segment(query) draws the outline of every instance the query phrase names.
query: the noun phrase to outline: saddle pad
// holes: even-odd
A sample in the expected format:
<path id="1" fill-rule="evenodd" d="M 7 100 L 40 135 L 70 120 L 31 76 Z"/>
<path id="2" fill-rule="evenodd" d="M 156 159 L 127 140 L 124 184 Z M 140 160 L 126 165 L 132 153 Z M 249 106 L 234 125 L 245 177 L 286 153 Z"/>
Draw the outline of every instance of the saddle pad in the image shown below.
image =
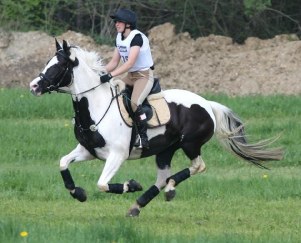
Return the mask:
<path id="1" fill-rule="evenodd" d="M 163 94 L 155 94 L 147 97 L 148 101 L 151 106 L 153 111 L 153 115 L 151 119 L 147 122 L 148 127 L 152 128 L 164 125 L 169 122 L 170 118 L 170 111 L 166 101 L 163 96 Z M 131 127 L 133 124 L 133 122 L 126 109 L 123 102 L 123 97 L 119 95 L 118 100 L 118 101 L 120 113 L 123 119 L 127 125 Z"/>

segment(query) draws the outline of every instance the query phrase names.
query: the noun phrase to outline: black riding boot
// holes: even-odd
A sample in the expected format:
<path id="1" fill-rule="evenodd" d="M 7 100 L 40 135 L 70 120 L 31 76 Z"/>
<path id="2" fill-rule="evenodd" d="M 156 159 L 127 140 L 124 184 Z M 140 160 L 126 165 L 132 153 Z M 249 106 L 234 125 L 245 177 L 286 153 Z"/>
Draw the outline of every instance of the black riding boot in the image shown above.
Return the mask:
<path id="1" fill-rule="evenodd" d="M 142 107 L 140 104 L 137 108 L 137 109 L 134 116 L 135 121 L 139 135 L 140 139 L 137 139 L 134 145 L 136 147 L 142 147 L 148 149 L 149 149 L 149 143 L 147 135 L 147 123 L 146 116 L 142 109 Z"/>

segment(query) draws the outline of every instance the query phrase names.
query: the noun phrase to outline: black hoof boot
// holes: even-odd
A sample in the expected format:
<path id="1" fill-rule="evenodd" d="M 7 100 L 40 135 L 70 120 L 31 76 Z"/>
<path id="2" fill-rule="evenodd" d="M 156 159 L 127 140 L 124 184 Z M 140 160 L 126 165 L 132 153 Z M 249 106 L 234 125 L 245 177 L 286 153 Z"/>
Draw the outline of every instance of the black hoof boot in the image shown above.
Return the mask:
<path id="1" fill-rule="evenodd" d="M 138 217 L 140 213 L 140 209 L 138 208 L 134 208 L 130 209 L 126 215 L 128 217 Z"/>
<path id="2" fill-rule="evenodd" d="M 171 201 L 176 195 L 176 190 L 170 190 L 166 192 L 165 193 L 165 200 L 167 201 Z"/>
<path id="3" fill-rule="evenodd" d="M 133 179 L 131 179 L 130 181 L 129 179 L 128 186 L 128 192 L 142 191 L 143 189 L 140 183 L 139 183 Z"/>
<path id="4" fill-rule="evenodd" d="M 81 202 L 85 202 L 87 200 L 87 196 L 85 190 L 83 188 L 79 187 L 75 187 L 75 192 L 73 193 L 70 192 L 70 195 L 74 198 Z"/>

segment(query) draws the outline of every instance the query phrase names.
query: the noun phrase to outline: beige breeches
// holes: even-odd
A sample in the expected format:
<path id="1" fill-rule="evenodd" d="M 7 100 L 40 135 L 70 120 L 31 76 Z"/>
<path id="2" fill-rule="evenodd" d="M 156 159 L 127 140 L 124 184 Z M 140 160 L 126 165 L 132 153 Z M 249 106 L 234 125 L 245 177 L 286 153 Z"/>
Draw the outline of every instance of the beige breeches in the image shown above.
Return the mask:
<path id="1" fill-rule="evenodd" d="M 129 72 L 126 77 L 122 79 L 127 85 L 132 86 L 133 86 L 133 90 L 131 98 L 131 102 L 133 111 L 136 111 L 137 107 L 137 106 L 141 105 L 146 98 L 150 92 L 152 88 L 154 82 L 153 73 L 151 69 L 145 71 Z"/>

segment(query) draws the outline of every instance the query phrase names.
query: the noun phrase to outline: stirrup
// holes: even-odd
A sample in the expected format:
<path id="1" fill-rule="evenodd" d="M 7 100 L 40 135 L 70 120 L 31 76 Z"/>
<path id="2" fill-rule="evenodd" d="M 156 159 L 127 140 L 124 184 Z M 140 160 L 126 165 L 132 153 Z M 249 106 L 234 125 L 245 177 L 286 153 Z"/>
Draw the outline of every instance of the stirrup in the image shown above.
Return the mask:
<path id="1" fill-rule="evenodd" d="M 149 149 L 149 143 L 150 142 L 146 141 L 147 143 L 144 147 L 143 144 L 141 136 L 138 134 L 135 141 L 134 146 L 135 147 L 140 149 L 145 148 L 145 149 Z"/>
<path id="2" fill-rule="evenodd" d="M 142 140 L 139 134 L 136 136 L 136 137 L 134 145 L 134 147 L 141 148 L 142 149 L 143 148 L 142 144 Z"/>

